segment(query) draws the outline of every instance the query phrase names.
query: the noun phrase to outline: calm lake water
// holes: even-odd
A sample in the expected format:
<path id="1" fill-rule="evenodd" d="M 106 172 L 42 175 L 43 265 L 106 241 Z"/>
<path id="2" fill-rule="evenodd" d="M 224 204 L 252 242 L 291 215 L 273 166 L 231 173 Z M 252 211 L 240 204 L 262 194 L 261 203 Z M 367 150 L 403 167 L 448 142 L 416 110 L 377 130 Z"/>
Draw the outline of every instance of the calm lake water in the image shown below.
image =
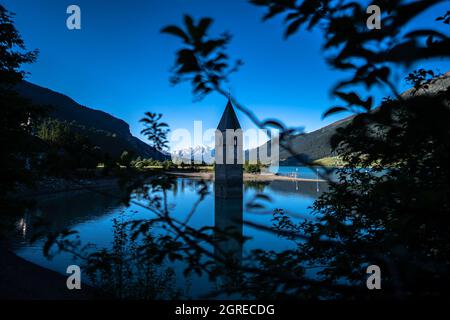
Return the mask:
<path id="1" fill-rule="evenodd" d="M 268 171 L 283 176 L 287 176 L 299 178 L 304 179 L 322 179 L 325 175 L 328 179 L 335 180 L 337 177 L 335 173 L 335 168 L 327 167 L 329 168 L 321 167 L 314 167 L 292 166 L 282 166 L 278 167 L 269 167 Z"/>
<path id="2" fill-rule="evenodd" d="M 33 233 L 33 220 L 36 216 L 45 221 L 49 221 L 54 228 L 66 228 L 78 231 L 83 244 L 91 244 L 94 249 L 111 248 L 113 240 L 113 220 L 126 221 L 136 219 L 152 217 L 152 213 L 135 203 L 127 206 L 118 202 L 117 198 L 90 192 L 67 194 L 39 199 L 37 211 L 25 213 L 18 219 L 16 225 L 20 235 L 13 240 L 13 249 L 20 256 L 37 264 L 64 274 L 68 265 L 79 262 L 69 253 L 60 253 L 48 260 L 43 254 L 43 246 L 45 242 L 42 238 L 30 244 L 30 239 Z M 275 181 L 271 182 L 245 183 L 244 187 L 243 208 L 243 219 L 269 226 L 271 222 L 273 209 L 280 208 L 284 209 L 297 219 L 314 219 L 308 208 L 321 193 L 327 190 L 327 183 L 286 181 Z M 170 210 L 173 216 L 182 220 L 187 216 L 199 197 L 197 192 L 200 187 L 199 179 L 177 178 L 174 185 L 168 192 L 168 202 Z M 232 206 L 232 202 L 224 201 L 215 204 L 214 187 L 213 182 L 206 182 L 209 193 L 200 204 L 190 220 L 189 224 L 195 227 L 212 226 L 220 219 L 221 212 L 226 214 L 227 206 Z M 270 233 L 256 229 L 243 223 L 243 235 L 250 238 L 240 249 L 244 255 L 252 249 L 260 248 L 268 250 L 280 250 L 288 248 L 293 244 Z M 190 280 L 189 296 L 198 297 L 206 293 L 211 289 L 211 285 L 205 277 L 192 276 Z M 270 202 L 265 201 L 265 209 L 251 210 L 246 207 L 247 203 L 261 192 L 270 197 Z M 177 285 L 184 287 L 186 280 L 183 275 L 183 265 L 174 265 Z M 222 207 L 226 210 L 222 212 L 218 206 Z M 139 204 L 139 196 L 135 199 Z"/>

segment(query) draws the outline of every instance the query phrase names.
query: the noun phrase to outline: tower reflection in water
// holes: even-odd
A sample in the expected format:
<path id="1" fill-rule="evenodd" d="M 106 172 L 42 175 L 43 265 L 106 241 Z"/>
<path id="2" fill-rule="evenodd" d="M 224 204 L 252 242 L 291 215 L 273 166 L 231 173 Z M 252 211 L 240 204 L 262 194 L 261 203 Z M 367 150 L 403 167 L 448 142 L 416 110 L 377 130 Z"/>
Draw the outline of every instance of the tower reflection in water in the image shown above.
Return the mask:
<path id="1" fill-rule="evenodd" d="M 215 196 L 215 217 L 214 221 L 215 231 L 215 255 L 221 260 L 232 260 L 236 263 L 240 263 L 242 259 L 243 249 L 242 241 L 243 233 L 243 197 L 230 197 L 226 198 L 218 196 Z"/>
<path id="2" fill-rule="evenodd" d="M 217 259 L 217 267 L 222 275 L 216 281 L 217 290 L 222 291 L 234 291 L 239 288 L 241 282 L 241 278 L 239 270 L 242 263 L 243 255 L 243 197 L 227 197 L 215 196 L 215 215 L 214 219 L 215 233 L 215 242 L 214 252 Z"/>

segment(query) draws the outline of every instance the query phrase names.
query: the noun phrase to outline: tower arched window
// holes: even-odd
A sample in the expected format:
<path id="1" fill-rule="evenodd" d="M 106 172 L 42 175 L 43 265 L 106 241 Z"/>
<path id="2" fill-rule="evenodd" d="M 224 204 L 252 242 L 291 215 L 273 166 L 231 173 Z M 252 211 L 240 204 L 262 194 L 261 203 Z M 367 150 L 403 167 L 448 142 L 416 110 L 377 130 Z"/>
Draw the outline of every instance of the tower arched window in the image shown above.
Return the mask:
<path id="1" fill-rule="evenodd" d="M 235 135 L 234 140 L 234 146 L 237 146 L 237 138 Z"/>

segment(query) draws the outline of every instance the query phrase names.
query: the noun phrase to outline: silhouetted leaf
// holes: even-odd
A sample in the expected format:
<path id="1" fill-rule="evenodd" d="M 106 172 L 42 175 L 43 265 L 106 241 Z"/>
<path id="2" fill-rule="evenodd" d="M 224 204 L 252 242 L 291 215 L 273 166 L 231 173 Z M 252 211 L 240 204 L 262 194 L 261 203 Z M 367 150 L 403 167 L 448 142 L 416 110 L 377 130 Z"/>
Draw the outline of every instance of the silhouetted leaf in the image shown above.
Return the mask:
<path id="1" fill-rule="evenodd" d="M 298 19 L 294 21 L 293 21 L 286 30 L 285 34 L 285 38 L 287 38 L 297 31 L 302 22 L 302 19 Z"/>
<path id="2" fill-rule="evenodd" d="M 333 114 L 345 111 L 348 111 L 348 108 L 339 106 L 336 106 L 329 109 L 323 114 L 322 118 L 325 118 Z"/>
<path id="3" fill-rule="evenodd" d="M 277 128 L 282 131 L 284 131 L 285 127 L 282 123 L 278 121 L 273 119 L 271 119 L 263 121 L 262 126 L 265 127 L 272 127 Z"/>
<path id="4" fill-rule="evenodd" d="M 174 35 L 180 37 L 185 43 L 189 43 L 189 38 L 179 27 L 175 26 L 168 26 L 162 29 L 161 28 L 161 33 L 165 33 Z"/>
<path id="5" fill-rule="evenodd" d="M 206 32 L 211 24 L 213 20 L 210 18 L 202 18 L 199 23 L 198 28 L 198 33 L 200 37 L 200 38 L 204 36 L 205 36 Z"/>
<path id="6" fill-rule="evenodd" d="M 355 105 L 363 107 L 367 110 L 370 110 L 372 102 L 372 98 L 370 97 L 365 101 L 362 100 L 356 93 L 352 92 L 347 93 L 338 91 L 335 91 L 334 94 L 340 98 L 345 101 L 351 106 L 351 105 Z"/>

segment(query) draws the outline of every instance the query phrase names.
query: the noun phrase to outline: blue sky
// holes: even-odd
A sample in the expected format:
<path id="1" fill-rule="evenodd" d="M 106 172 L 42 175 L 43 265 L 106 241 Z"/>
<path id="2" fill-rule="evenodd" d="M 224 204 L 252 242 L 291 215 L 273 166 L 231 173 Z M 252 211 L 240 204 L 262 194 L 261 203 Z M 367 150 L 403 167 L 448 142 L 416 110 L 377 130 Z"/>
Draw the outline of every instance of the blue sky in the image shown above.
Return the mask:
<path id="1" fill-rule="evenodd" d="M 203 129 L 215 128 L 226 103 L 224 98 L 216 94 L 211 95 L 199 102 L 193 102 L 190 85 L 184 84 L 175 87 L 169 84 L 169 72 L 174 60 L 174 53 L 180 46 L 178 39 L 158 32 L 162 27 L 171 24 L 180 24 L 183 14 L 187 13 L 196 18 L 208 16 L 215 20 L 211 33 L 220 33 L 226 30 L 233 34 L 233 39 L 229 47 L 230 56 L 244 60 L 243 68 L 232 77 L 229 86 L 233 95 L 242 103 L 251 108 L 261 118 L 276 117 L 290 126 L 304 126 L 306 131 L 312 131 L 346 115 L 342 114 L 322 121 L 321 116 L 326 109 L 337 103 L 330 97 L 329 90 L 342 74 L 329 68 L 326 64 L 320 48 L 322 42 L 320 33 L 301 31 L 287 41 L 283 39 L 283 27 L 279 19 L 261 22 L 262 10 L 249 4 L 243 0 L 180 0 L 154 1 L 134 0 L 74 0 L 70 1 L 42 0 L 1 0 L 7 9 L 16 13 L 15 22 L 29 49 L 39 48 L 40 54 L 36 63 L 25 68 L 31 73 L 28 80 L 37 84 L 68 95 L 81 104 L 105 111 L 128 122 L 133 134 L 140 137 L 141 126 L 139 120 L 146 111 L 161 112 L 172 129 L 184 128 L 192 132 L 195 120 L 203 120 Z M 66 8 L 71 4 L 79 4 L 82 14 L 82 30 L 71 30 L 66 29 Z M 415 26 L 435 26 L 434 18 L 448 10 L 448 3 L 437 6 L 414 21 Z M 442 72 L 450 71 L 450 61 L 428 61 L 420 66 L 433 67 Z M 252 127 L 251 122 L 238 112 L 243 129 Z M 386 93 L 375 92 L 379 98 Z M 404 83 L 398 83 L 401 88 L 405 88 Z"/>

